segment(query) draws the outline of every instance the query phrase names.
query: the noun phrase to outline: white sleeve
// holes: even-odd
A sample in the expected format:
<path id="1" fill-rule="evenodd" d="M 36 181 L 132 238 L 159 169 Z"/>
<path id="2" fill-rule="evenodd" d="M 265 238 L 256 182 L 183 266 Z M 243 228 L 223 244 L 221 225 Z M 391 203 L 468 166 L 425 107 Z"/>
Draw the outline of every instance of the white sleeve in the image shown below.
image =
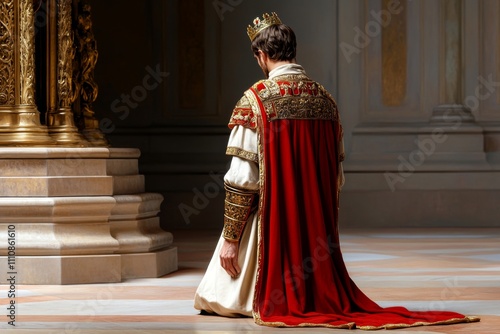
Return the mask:
<path id="1" fill-rule="evenodd" d="M 230 167 L 224 177 L 224 181 L 230 185 L 239 188 L 251 190 L 259 190 L 259 177 L 257 141 L 258 140 L 256 130 L 251 129 L 241 126 L 235 126 L 232 131 L 228 143 L 227 154 L 233 155 Z"/>

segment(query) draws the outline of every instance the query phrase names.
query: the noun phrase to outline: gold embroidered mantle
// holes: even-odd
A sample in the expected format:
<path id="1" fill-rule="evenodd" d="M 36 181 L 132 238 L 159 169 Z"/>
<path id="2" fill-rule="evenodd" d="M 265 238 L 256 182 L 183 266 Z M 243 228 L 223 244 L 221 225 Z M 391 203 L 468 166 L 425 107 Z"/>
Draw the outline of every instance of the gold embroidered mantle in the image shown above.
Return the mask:
<path id="1" fill-rule="evenodd" d="M 304 75 L 282 75 L 269 80 L 262 80 L 255 84 L 252 88 L 258 95 L 262 103 L 269 122 L 278 119 L 330 120 L 338 120 L 338 115 L 336 103 L 323 86 Z"/>
<path id="2" fill-rule="evenodd" d="M 252 95 L 251 89 L 257 93 L 263 105 L 268 120 L 272 121 L 277 119 L 338 120 L 338 115 L 337 106 L 333 98 L 322 85 L 310 79 L 305 75 L 281 75 L 272 79 L 262 80 L 253 85 L 238 102 L 233 111 L 229 124 L 229 128 L 240 125 L 253 129 L 257 128 L 257 118 L 259 106 L 255 104 L 255 100 L 248 94 Z"/>

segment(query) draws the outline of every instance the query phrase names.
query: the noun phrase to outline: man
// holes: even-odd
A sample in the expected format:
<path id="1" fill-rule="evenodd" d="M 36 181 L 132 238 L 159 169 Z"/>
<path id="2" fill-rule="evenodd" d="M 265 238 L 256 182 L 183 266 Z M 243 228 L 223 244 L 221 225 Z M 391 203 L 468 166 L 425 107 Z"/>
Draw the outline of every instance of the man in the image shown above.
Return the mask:
<path id="1" fill-rule="evenodd" d="M 255 58 L 267 78 L 254 84 L 237 103 L 229 123 L 231 130 L 227 151 L 232 157 L 231 167 L 225 176 L 226 194 L 223 232 L 206 273 L 195 295 L 195 308 L 205 313 L 227 316 L 253 316 L 257 324 L 279 327 L 310 326 L 371 329 L 406 327 L 429 324 L 440 324 L 475 321 L 479 320 L 451 312 L 411 312 L 402 307 L 381 308 L 361 292 L 348 275 L 339 246 L 338 225 L 339 192 L 344 181 L 341 164 L 344 157 L 341 125 L 335 101 L 323 86 L 309 78 L 302 67 L 296 63 L 296 42 L 293 30 L 281 22 L 276 13 L 255 19 L 248 31 Z"/>

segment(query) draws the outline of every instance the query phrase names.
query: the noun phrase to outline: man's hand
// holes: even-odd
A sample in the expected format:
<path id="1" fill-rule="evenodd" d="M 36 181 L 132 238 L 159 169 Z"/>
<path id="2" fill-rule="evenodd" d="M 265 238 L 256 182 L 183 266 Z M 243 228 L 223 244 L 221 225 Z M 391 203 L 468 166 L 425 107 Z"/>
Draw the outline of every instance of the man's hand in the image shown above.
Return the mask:
<path id="1" fill-rule="evenodd" d="M 224 239 L 224 243 L 220 252 L 220 259 L 221 265 L 231 277 L 235 278 L 241 273 L 241 269 L 238 263 L 238 258 L 239 242 L 232 242 Z"/>

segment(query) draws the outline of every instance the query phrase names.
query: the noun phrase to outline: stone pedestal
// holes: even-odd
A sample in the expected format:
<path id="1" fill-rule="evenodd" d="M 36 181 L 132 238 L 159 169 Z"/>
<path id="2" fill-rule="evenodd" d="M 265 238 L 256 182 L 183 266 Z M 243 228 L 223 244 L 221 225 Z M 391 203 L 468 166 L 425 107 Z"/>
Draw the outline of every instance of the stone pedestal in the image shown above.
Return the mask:
<path id="1" fill-rule="evenodd" d="M 15 272 L 17 284 L 64 284 L 110 282 L 118 282 L 125 278 L 136 277 L 156 277 L 164 275 L 177 269 L 177 248 L 172 247 L 173 235 L 161 229 L 157 215 L 163 198 L 160 194 L 144 193 L 144 176 L 139 174 L 138 165 L 139 149 L 89 148 L 0 148 L 0 282 L 5 283 L 8 278 L 7 272 Z M 8 257 L 8 234 L 15 230 L 15 256 Z"/>

